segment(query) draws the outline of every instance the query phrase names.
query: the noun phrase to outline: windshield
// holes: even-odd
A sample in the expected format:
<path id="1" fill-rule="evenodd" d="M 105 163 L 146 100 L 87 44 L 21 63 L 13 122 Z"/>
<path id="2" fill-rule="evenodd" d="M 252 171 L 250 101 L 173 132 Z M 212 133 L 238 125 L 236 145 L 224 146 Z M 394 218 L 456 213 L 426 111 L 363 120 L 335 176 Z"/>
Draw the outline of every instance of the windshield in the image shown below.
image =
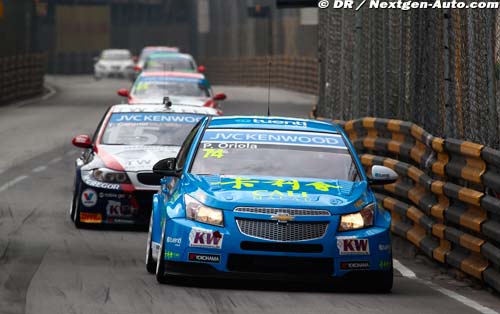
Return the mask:
<path id="1" fill-rule="evenodd" d="M 163 53 L 178 53 L 178 49 L 174 48 L 147 48 L 143 49 L 139 58 L 140 61 L 143 62 L 148 58 L 151 54 L 160 52 Z"/>
<path id="2" fill-rule="evenodd" d="M 113 113 L 106 127 L 101 140 L 101 144 L 118 145 L 154 145 L 181 146 L 183 142 L 193 127 L 204 115 L 167 113 L 151 113 L 139 112 L 137 113 Z"/>
<path id="3" fill-rule="evenodd" d="M 210 97 L 210 93 L 207 87 L 198 79 L 175 78 L 169 77 L 143 77 L 134 84 L 131 94 L 136 97 L 145 98 L 152 98 L 168 96 L 178 96 L 201 97 Z"/>
<path id="4" fill-rule="evenodd" d="M 247 176 L 269 176 L 307 178 L 336 179 L 347 181 L 359 181 L 359 175 L 355 164 L 340 134 L 286 131 L 227 129 L 210 129 L 205 131 L 202 141 L 191 168 L 191 173 L 203 175 L 215 174 L 222 175 Z"/>
<path id="5" fill-rule="evenodd" d="M 131 59 L 131 55 L 130 52 L 126 51 L 104 51 L 102 54 L 101 59 L 106 60 L 117 60 L 115 61 L 122 60 L 127 60 Z"/>
<path id="6" fill-rule="evenodd" d="M 144 66 L 143 70 L 146 71 L 195 71 L 194 65 L 191 60 L 184 58 L 180 58 L 169 57 L 165 58 L 159 58 L 151 59 L 147 60 Z"/>

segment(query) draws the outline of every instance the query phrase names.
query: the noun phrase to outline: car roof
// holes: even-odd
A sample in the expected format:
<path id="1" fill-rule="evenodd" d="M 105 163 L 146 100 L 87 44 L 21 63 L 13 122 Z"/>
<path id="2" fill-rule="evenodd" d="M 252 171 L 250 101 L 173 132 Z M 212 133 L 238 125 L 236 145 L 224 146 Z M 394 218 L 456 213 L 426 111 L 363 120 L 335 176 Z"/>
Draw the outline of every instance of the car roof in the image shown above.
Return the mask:
<path id="1" fill-rule="evenodd" d="M 126 49 L 105 49 L 101 51 L 104 52 L 123 52 L 130 53 L 130 50 Z"/>
<path id="2" fill-rule="evenodd" d="M 192 55 L 186 54 L 173 52 L 159 51 L 158 52 L 154 52 L 148 56 L 148 59 L 161 59 L 168 58 L 175 59 L 173 58 L 182 59 L 193 59 Z"/>
<path id="3" fill-rule="evenodd" d="M 142 49 L 144 50 L 150 50 L 165 51 L 178 52 L 181 50 L 177 47 L 161 46 L 147 46 Z"/>
<path id="4" fill-rule="evenodd" d="M 171 77 L 176 78 L 174 77 L 181 78 L 205 79 L 205 77 L 203 74 L 190 72 L 176 72 L 168 71 L 164 72 L 160 71 L 154 71 L 150 72 L 141 72 L 140 77 L 159 77 L 167 78 Z"/>
<path id="5" fill-rule="evenodd" d="M 226 116 L 224 117 L 213 117 L 209 123 L 208 128 L 223 128 L 246 129 L 261 129 L 284 130 L 304 131 L 321 132 L 340 133 L 340 128 L 335 124 L 328 122 L 324 122 L 316 120 L 305 119 L 285 117 L 269 116 Z"/>
<path id="6" fill-rule="evenodd" d="M 140 112 L 175 113 L 186 113 L 208 115 L 217 115 L 217 110 L 213 108 L 207 107 L 194 106 L 182 105 L 173 105 L 169 108 L 161 104 L 132 104 L 134 105 L 126 104 L 118 104 L 111 107 L 110 111 L 113 113 L 129 113 Z"/>

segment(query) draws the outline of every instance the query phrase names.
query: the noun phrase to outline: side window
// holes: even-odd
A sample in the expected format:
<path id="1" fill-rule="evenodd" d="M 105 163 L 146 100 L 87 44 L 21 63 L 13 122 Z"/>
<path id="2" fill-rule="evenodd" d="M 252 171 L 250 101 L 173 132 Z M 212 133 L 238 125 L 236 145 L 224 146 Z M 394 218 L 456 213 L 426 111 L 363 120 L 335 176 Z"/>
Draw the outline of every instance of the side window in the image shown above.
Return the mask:
<path id="1" fill-rule="evenodd" d="M 176 168 L 179 170 L 183 168 L 185 164 L 188 154 L 193 142 L 195 137 L 201 126 L 203 120 L 200 120 L 194 127 L 188 135 L 183 144 L 178 154 L 177 159 L 177 163 Z"/>

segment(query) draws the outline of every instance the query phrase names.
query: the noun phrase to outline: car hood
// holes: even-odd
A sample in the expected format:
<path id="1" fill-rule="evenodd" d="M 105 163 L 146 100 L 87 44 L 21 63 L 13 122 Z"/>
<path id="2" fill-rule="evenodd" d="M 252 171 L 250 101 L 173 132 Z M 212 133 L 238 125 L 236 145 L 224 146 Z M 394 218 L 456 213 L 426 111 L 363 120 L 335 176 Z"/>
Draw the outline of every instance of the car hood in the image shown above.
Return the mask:
<path id="1" fill-rule="evenodd" d="M 199 107 L 203 106 L 211 99 L 207 97 L 199 97 L 177 96 L 170 96 L 169 98 L 173 105 L 195 106 Z M 163 96 L 147 97 L 143 97 L 132 95 L 131 103 L 156 103 L 160 104 L 163 103 Z"/>
<path id="2" fill-rule="evenodd" d="M 147 171 L 151 172 L 154 164 L 163 159 L 172 157 L 176 157 L 180 147 L 178 146 L 152 146 L 130 145 L 99 145 L 98 148 L 97 153 L 104 163 L 107 168 L 118 170 L 124 170 L 128 172 L 132 172 Z"/>
<path id="3" fill-rule="evenodd" d="M 243 177 L 208 175 L 196 175 L 188 174 L 186 192 L 201 202 L 211 207 L 227 210 L 232 210 L 236 207 L 246 206 L 251 207 L 274 207 L 289 208 L 322 209 L 328 210 L 333 214 L 342 214 L 356 212 L 365 205 L 373 201 L 372 193 L 367 193 L 367 181 L 355 182 L 336 180 L 298 178 L 247 176 Z"/>

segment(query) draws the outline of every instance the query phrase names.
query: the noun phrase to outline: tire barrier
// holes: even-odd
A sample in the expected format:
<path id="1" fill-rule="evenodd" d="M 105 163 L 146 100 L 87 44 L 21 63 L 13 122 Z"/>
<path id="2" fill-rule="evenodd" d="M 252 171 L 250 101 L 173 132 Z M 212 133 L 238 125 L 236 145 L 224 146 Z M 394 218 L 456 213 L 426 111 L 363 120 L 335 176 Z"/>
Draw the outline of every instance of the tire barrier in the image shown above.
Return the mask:
<path id="1" fill-rule="evenodd" d="M 48 57 L 48 73 L 53 74 L 73 75 L 74 74 L 94 74 L 94 58 L 99 56 L 100 52 L 96 51 L 96 52 L 68 53 L 62 53 L 50 54 Z"/>
<path id="2" fill-rule="evenodd" d="M 44 77 L 46 61 L 46 56 L 42 54 L 35 54 L 31 55 L 25 55 L 4 57 L 0 57 L 0 104 L 4 104 L 38 95 L 43 93 Z"/>
<path id="3" fill-rule="evenodd" d="M 318 70 L 318 61 L 314 58 L 300 57 L 274 56 L 270 58 L 265 57 L 227 58 L 213 58 L 201 60 L 200 64 L 206 65 L 207 71 L 207 77 L 212 84 L 225 85 L 256 86 L 268 87 L 270 74 L 271 78 L 271 86 L 317 95 L 319 83 Z M 269 61 L 271 65 L 269 70 Z"/>
<path id="4" fill-rule="evenodd" d="M 428 256 L 442 263 L 449 265 L 483 281 L 496 290 L 500 292 L 500 151 L 475 143 L 454 139 L 446 139 L 435 137 L 413 123 L 396 120 L 375 118 L 364 118 L 345 122 L 334 121 L 342 126 L 348 135 L 360 156 L 363 166 L 382 165 L 395 170 L 401 177 L 396 183 L 373 188 L 379 201 L 385 209 L 391 212 L 392 220 L 392 232 L 408 240 Z M 317 118 L 326 121 L 332 120 Z"/>

